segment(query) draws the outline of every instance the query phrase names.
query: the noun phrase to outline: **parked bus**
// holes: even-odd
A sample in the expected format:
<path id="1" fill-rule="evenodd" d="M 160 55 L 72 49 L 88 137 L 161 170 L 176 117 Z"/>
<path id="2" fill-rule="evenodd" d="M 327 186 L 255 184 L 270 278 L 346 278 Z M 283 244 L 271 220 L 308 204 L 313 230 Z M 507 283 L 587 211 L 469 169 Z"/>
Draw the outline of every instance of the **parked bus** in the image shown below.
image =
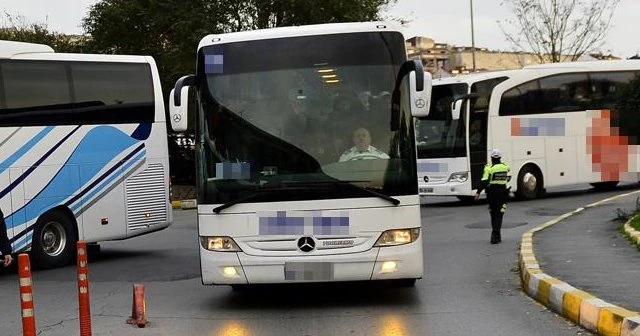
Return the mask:
<path id="1" fill-rule="evenodd" d="M 510 77 L 515 71 L 495 71 L 434 79 L 433 84 L 430 111 L 427 117 L 416 118 L 416 128 L 418 163 L 418 181 L 420 195 L 423 201 L 430 196 L 455 196 L 464 201 L 471 201 L 482 176 L 484 166 L 487 162 L 487 142 L 486 129 L 490 94 L 493 88 Z M 470 104 L 464 100 L 463 113 L 453 114 L 452 103 L 470 94 L 476 97 Z"/>
<path id="2" fill-rule="evenodd" d="M 207 284 L 228 284 L 235 288 L 246 284 L 367 280 L 394 280 L 405 285 L 412 285 L 423 276 L 423 255 L 413 118 L 428 113 L 431 80 L 419 61 L 407 61 L 404 35 L 388 23 L 368 22 L 287 27 L 205 36 L 198 46 L 196 74 L 179 79 L 169 100 L 172 125 L 175 131 L 186 130 L 187 93 L 189 85 L 197 91 L 196 126 L 197 211 L 202 283 Z"/>
<path id="3" fill-rule="evenodd" d="M 511 182 L 512 189 L 520 198 L 527 199 L 541 196 L 546 188 L 588 183 L 598 189 L 611 189 L 621 181 L 639 182 L 640 178 L 638 132 L 640 125 L 638 114 L 640 107 L 634 91 L 640 80 L 640 63 L 636 60 L 561 63 L 530 66 L 495 87 L 492 93 L 489 110 L 489 122 L 485 132 L 488 136 L 487 149 L 494 147 L 501 149 L 504 159 L 511 165 L 513 178 Z"/>
<path id="4" fill-rule="evenodd" d="M 75 243 L 80 239 L 90 243 L 128 238 L 167 228 L 173 219 L 169 198 L 169 173 L 167 135 L 164 104 L 156 65 L 152 57 L 56 53 L 47 45 L 0 41 L 0 196 L 0 207 L 5 216 L 8 235 L 14 253 L 30 251 L 34 264 L 43 268 L 57 267 L 67 264 L 75 255 Z"/>

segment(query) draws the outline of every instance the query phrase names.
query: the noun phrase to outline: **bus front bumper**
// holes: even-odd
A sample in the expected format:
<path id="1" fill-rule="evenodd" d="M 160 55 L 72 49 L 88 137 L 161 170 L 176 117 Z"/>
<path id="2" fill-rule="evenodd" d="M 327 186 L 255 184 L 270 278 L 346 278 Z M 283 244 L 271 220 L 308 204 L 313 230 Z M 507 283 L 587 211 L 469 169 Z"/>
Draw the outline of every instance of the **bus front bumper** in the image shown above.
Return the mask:
<path id="1" fill-rule="evenodd" d="M 425 197 L 434 196 L 473 196 L 474 194 L 468 182 L 461 183 L 457 182 L 444 182 L 446 183 L 434 184 L 419 184 L 419 194 L 421 198 Z"/>
<path id="2" fill-rule="evenodd" d="M 313 256 L 313 252 L 288 257 L 256 256 L 249 255 L 243 252 L 213 252 L 200 247 L 200 256 L 202 275 L 202 284 L 207 285 L 287 283 L 343 281 L 357 281 L 403 279 L 415 279 L 423 277 L 423 253 L 421 244 L 415 242 L 409 244 L 391 247 L 373 248 L 365 252 L 357 253 Z"/>

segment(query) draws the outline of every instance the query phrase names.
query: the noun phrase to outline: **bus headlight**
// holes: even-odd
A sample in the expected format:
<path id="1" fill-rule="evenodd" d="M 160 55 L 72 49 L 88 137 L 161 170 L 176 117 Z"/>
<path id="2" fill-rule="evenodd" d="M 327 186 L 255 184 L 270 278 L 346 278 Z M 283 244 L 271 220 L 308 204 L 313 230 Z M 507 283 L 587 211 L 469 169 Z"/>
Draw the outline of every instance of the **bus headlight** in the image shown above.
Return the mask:
<path id="1" fill-rule="evenodd" d="M 241 250 L 235 242 L 231 237 L 223 236 L 201 236 L 200 241 L 203 248 L 211 251 L 224 252 L 240 252 Z"/>
<path id="2" fill-rule="evenodd" d="M 448 182 L 455 182 L 462 183 L 467 181 L 468 179 L 468 174 L 470 174 L 466 171 L 464 172 L 455 172 L 450 175 Z"/>
<path id="3" fill-rule="evenodd" d="M 384 231 L 379 238 L 374 246 L 375 247 L 396 246 L 410 243 L 415 241 L 419 238 L 420 232 L 420 228 L 413 228 L 409 229 L 396 229 Z"/>

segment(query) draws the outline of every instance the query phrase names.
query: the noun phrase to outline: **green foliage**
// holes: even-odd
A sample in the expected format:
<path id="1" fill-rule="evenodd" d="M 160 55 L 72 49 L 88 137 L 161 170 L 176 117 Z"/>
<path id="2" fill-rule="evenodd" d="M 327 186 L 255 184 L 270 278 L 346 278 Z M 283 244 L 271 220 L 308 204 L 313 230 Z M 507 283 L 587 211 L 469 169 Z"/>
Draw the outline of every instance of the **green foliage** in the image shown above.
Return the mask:
<path id="1" fill-rule="evenodd" d="M 321 1 L 293 0 L 194 0 L 190 1 L 172 0 L 102 0 L 91 7 L 83 22 L 84 31 L 92 36 L 91 49 L 106 53 L 152 55 L 157 63 L 165 92 L 169 91 L 178 77 L 195 72 L 195 51 L 200 39 L 209 34 L 282 26 L 335 22 L 368 21 L 378 19 L 379 10 L 397 0 L 325 0 Z"/>
<path id="2" fill-rule="evenodd" d="M 27 23 L 23 17 L 18 16 L 14 17 L 5 13 L 5 22 L 0 29 L 0 40 L 16 41 L 43 44 L 50 46 L 57 52 L 88 52 L 86 49 L 86 37 L 82 36 L 73 36 L 51 32 L 46 25 L 38 23 Z"/>

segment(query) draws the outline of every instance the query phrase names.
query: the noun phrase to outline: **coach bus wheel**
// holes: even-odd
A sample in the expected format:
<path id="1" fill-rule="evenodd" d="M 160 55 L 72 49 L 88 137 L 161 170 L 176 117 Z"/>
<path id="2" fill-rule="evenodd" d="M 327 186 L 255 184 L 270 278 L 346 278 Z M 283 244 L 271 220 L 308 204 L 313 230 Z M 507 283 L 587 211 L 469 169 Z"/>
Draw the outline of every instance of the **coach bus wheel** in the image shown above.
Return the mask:
<path id="1" fill-rule="evenodd" d="M 533 199 L 541 195 L 543 185 L 543 181 L 540 172 L 532 166 L 529 165 L 522 168 L 518 175 L 517 186 L 517 197 L 521 199 Z"/>
<path id="2" fill-rule="evenodd" d="M 612 190 L 617 186 L 619 182 L 617 181 L 609 181 L 605 182 L 591 183 L 591 185 L 595 190 L 600 191 L 607 191 Z"/>
<path id="3" fill-rule="evenodd" d="M 76 235 L 75 231 L 72 226 L 72 223 L 67 216 L 59 212 L 51 212 L 43 216 L 38 219 L 32 240 L 32 253 L 35 263 L 38 267 L 43 269 L 60 267 L 68 264 L 73 256 L 75 251 Z"/>

